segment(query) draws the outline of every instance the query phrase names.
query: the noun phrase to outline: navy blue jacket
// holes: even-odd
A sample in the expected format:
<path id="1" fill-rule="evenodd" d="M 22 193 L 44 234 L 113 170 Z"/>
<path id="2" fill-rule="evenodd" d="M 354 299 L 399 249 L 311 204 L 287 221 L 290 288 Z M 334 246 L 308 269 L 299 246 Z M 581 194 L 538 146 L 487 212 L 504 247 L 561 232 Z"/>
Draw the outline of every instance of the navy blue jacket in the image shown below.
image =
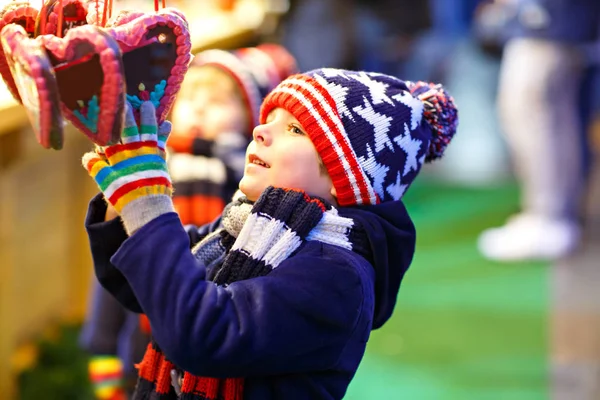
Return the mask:
<path id="1" fill-rule="evenodd" d="M 314 241 L 307 242 L 267 276 L 235 282 L 224 288 L 206 280 L 205 268 L 198 264 L 189 247 L 218 226 L 219 221 L 187 233 L 175 213 L 165 214 L 147 224 L 128 239 L 118 219 L 103 222 L 106 207 L 102 198 L 98 196 L 91 201 L 86 221 L 96 273 L 101 283 L 125 306 L 134 311 L 143 312 L 149 317 L 155 339 L 168 358 L 183 369 L 197 375 L 216 377 L 245 377 L 245 400 L 287 399 L 341 399 L 354 375 L 363 356 L 371 330 L 381 326 L 392 314 L 401 280 L 412 260 L 415 246 L 414 226 L 401 202 L 384 203 L 376 206 L 340 208 L 340 215 L 353 218 L 366 229 L 371 251 L 369 259 L 342 248 Z"/>

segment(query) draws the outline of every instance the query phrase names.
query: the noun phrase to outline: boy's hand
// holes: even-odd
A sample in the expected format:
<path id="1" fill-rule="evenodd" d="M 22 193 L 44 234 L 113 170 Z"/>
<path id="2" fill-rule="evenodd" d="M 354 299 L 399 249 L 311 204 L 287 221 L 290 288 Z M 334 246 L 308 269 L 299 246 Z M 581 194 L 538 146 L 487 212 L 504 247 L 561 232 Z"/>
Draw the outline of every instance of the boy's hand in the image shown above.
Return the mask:
<path id="1" fill-rule="evenodd" d="M 119 215 L 114 208 L 109 202 L 107 205 L 107 209 L 105 215 L 105 221 L 108 221 L 117 218 Z"/>
<path id="2" fill-rule="evenodd" d="M 94 179 L 107 200 L 121 217 L 127 231 L 131 234 L 153 219 L 165 213 L 174 211 L 170 197 L 172 193 L 172 186 L 166 163 L 165 143 L 170 131 L 170 123 L 164 122 L 159 129 L 156 122 L 155 109 L 151 102 L 144 102 L 140 109 L 140 127 L 138 128 L 130 105 L 126 104 L 126 120 L 120 144 L 99 148 L 83 156 L 83 165 Z"/>

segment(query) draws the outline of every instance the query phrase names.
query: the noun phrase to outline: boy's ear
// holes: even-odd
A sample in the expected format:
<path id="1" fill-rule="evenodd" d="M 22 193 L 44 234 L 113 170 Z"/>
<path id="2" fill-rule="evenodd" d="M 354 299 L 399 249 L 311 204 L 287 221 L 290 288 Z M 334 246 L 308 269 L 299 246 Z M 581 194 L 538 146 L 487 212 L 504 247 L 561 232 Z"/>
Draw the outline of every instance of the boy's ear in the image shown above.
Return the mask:
<path id="1" fill-rule="evenodd" d="M 337 202 L 337 193 L 336 188 L 332 185 L 334 184 L 332 184 L 330 192 L 331 194 L 336 200 Z"/>

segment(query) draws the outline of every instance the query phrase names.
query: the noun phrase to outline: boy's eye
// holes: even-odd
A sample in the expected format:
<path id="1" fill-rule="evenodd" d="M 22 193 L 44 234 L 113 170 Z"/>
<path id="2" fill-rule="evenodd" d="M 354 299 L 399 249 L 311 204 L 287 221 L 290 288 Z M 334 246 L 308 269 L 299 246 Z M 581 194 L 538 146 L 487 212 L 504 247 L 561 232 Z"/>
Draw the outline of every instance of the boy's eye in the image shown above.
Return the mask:
<path id="1" fill-rule="evenodd" d="M 291 124 L 288 128 L 290 132 L 291 132 L 294 134 L 301 135 L 305 135 L 305 133 L 300 127 Z"/>

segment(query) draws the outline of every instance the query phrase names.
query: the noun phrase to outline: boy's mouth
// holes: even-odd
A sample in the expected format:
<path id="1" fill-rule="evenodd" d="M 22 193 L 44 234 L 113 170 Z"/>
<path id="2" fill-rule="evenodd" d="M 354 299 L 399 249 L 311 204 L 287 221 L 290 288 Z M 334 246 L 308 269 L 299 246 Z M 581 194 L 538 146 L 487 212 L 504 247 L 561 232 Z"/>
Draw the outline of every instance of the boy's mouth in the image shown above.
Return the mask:
<path id="1" fill-rule="evenodd" d="M 250 164 L 254 164 L 265 168 L 270 168 L 270 165 L 265 162 L 257 156 L 254 154 L 250 154 L 249 157 L 249 162 Z"/>

